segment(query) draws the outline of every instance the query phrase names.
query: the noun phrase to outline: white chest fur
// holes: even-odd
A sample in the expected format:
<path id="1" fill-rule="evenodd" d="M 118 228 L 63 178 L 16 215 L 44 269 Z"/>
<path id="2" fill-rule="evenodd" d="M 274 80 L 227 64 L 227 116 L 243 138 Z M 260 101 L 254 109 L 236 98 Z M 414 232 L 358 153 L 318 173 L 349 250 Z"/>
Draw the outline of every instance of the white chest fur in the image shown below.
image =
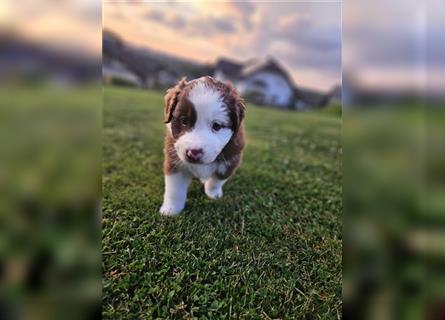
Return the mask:
<path id="1" fill-rule="evenodd" d="M 200 179 L 207 179 L 211 177 L 215 172 L 218 166 L 214 161 L 213 163 L 207 164 L 183 164 L 183 169 L 187 171 L 193 176 Z"/>

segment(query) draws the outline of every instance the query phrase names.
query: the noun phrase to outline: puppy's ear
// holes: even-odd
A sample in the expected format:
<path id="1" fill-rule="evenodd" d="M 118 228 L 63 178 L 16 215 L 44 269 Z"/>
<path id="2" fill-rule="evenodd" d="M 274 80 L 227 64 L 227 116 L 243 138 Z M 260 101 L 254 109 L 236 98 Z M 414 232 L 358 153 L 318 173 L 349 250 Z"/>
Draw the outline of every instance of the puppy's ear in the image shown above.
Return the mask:
<path id="1" fill-rule="evenodd" d="M 178 102 L 179 96 L 183 89 L 187 84 L 186 77 L 183 77 L 178 83 L 177 85 L 171 88 L 166 91 L 166 95 L 164 97 L 165 106 L 164 107 L 164 121 L 165 123 L 169 123 L 171 121 L 173 114 L 174 111 Z"/>
<path id="2" fill-rule="evenodd" d="M 236 132 L 240 126 L 243 119 L 244 119 L 245 111 L 246 108 L 244 100 L 239 94 L 237 90 L 233 84 L 229 81 L 227 83 L 226 81 L 227 90 L 234 104 L 230 107 L 231 113 L 230 117 L 232 122 L 234 132 Z"/>

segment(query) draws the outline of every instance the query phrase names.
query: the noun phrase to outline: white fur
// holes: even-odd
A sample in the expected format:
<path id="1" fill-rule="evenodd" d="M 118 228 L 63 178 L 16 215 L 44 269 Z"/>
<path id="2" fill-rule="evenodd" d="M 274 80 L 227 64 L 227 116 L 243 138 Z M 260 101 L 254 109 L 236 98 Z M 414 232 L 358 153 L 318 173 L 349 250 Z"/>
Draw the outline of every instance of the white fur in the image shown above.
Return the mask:
<path id="1" fill-rule="evenodd" d="M 206 86 L 205 82 L 199 79 L 198 82 L 189 93 L 189 99 L 193 104 L 195 108 L 197 116 L 196 122 L 192 130 L 184 134 L 176 141 L 174 145 L 179 157 L 182 161 L 186 162 L 186 151 L 189 149 L 203 149 L 202 163 L 206 164 L 212 163 L 221 152 L 224 147 L 229 141 L 234 132 L 229 128 L 223 128 L 218 131 L 212 130 L 213 121 L 216 121 L 227 126 L 229 122 L 228 116 L 220 93 L 213 88 Z"/>
<path id="2" fill-rule="evenodd" d="M 199 164 L 183 163 L 181 167 L 188 171 L 191 175 L 202 180 L 205 180 L 211 177 L 214 173 L 216 171 L 217 165 L 216 163 L 204 164 Z"/>
<path id="3" fill-rule="evenodd" d="M 231 162 L 226 160 L 224 161 L 223 161 L 219 164 L 218 169 L 217 169 L 220 174 L 224 174 L 228 171 L 227 170 L 231 163 Z"/>
<path id="4" fill-rule="evenodd" d="M 223 192 L 222 187 L 227 180 L 221 180 L 215 177 L 212 177 L 207 180 L 206 180 L 204 185 L 205 187 L 205 192 L 208 197 L 212 199 L 217 199 L 222 197 L 223 196 Z"/>
<path id="5" fill-rule="evenodd" d="M 168 175 L 165 175 L 165 186 L 164 201 L 162 206 L 160 209 L 160 213 L 164 215 L 170 216 L 174 216 L 179 214 L 183 209 L 185 205 L 187 194 L 187 190 L 192 178 L 187 172 L 181 170 L 176 173 Z"/>

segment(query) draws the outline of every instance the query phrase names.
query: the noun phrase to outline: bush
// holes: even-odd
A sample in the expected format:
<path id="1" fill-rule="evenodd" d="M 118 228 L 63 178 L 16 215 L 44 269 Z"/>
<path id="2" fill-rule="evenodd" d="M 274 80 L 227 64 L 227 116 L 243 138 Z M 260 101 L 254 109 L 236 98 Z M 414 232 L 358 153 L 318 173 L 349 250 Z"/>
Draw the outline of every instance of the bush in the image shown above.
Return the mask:
<path id="1" fill-rule="evenodd" d="M 321 110 L 321 112 L 328 114 L 336 115 L 337 116 L 341 116 L 342 114 L 342 105 L 340 104 L 330 104 Z"/>
<path id="2" fill-rule="evenodd" d="M 137 87 L 137 85 L 133 82 L 129 80 L 121 78 L 112 78 L 110 83 L 113 85 L 125 87 Z"/>

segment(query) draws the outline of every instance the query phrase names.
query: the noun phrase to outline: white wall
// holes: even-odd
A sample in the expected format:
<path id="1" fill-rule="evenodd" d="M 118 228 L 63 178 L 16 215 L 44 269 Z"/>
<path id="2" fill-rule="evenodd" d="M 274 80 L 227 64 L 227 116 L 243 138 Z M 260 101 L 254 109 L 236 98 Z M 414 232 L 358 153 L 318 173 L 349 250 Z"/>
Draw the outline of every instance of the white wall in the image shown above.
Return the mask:
<path id="1" fill-rule="evenodd" d="M 102 76 L 105 78 L 113 78 L 125 80 L 132 83 L 136 86 L 140 87 L 141 83 L 138 77 L 129 71 L 123 70 L 117 70 L 111 67 L 106 66 L 102 66 Z"/>
<path id="2" fill-rule="evenodd" d="M 250 91 L 262 91 L 265 95 L 265 104 L 269 104 L 283 107 L 287 107 L 291 104 L 293 95 L 293 90 L 284 77 L 278 74 L 271 72 L 267 71 L 263 71 L 255 74 L 241 83 L 239 83 L 238 88 L 242 95 L 247 93 Z M 258 87 L 255 83 L 255 81 L 261 81 L 266 84 L 264 88 Z"/>

